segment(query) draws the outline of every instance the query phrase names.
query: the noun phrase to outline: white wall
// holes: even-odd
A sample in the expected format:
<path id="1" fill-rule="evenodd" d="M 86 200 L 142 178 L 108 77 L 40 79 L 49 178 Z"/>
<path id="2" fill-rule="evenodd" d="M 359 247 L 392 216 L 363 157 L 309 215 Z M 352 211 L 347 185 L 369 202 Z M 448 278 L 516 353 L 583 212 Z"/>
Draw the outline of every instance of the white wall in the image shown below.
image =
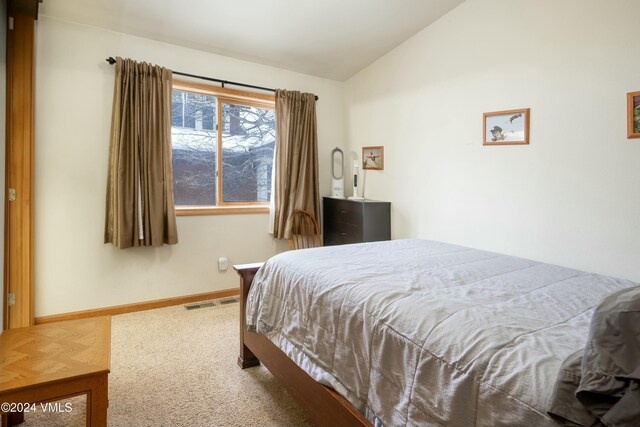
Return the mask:
<path id="1" fill-rule="evenodd" d="M 597 0 L 469 0 L 346 82 L 345 98 L 350 149 L 357 153 L 363 145 L 385 145 L 385 171 L 366 173 L 366 197 L 392 201 L 392 236 L 428 238 L 501 252 L 640 281 L 640 139 L 626 139 L 626 93 L 640 90 L 640 50 L 638 30 L 640 3 L 636 0 L 601 1 Z M 482 112 L 531 107 L 530 146 L 482 147 Z"/>
<path id="2" fill-rule="evenodd" d="M 163 65 L 175 70 L 264 86 L 312 92 L 320 97 L 317 107 L 321 194 L 329 194 L 330 188 L 329 152 L 336 146 L 345 147 L 345 134 L 342 83 L 206 53 L 95 28 L 63 22 L 41 15 L 37 24 L 36 87 L 35 268 L 35 315 L 41 316 L 238 287 L 238 279 L 233 269 L 222 274 L 217 271 L 217 257 L 228 256 L 230 264 L 262 261 L 287 247 L 285 242 L 276 243 L 267 233 L 268 214 L 178 217 L 179 245 L 159 248 L 138 248 L 122 250 L 103 244 L 103 235 L 108 149 L 114 74 L 114 68 L 105 62 L 107 56 L 121 56 Z M 47 15 L 45 3 L 40 12 Z"/>

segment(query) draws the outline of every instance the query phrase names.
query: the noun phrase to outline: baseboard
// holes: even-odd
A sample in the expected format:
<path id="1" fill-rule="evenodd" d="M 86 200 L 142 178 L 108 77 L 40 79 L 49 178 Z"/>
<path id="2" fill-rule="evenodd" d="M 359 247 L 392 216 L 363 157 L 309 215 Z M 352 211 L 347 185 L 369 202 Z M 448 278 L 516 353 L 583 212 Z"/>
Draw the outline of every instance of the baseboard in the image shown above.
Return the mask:
<path id="1" fill-rule="evenodd" d="M 35 324 L 41 324 L 99 316 L 121 314 L 158 308 L 184 304 L 194 302 L 221 298 L 239 295 L 239 287 L 230 289 L 190 295 L 129 304 L 101 308 L 60 314 L 38 317 L 35 318 Z"/>

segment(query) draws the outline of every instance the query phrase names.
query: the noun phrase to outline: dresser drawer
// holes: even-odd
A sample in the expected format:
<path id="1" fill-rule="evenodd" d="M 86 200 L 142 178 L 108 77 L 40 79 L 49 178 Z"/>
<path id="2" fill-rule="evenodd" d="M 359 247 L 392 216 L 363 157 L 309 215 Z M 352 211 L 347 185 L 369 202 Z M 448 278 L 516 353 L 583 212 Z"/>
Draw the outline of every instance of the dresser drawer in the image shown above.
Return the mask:
<path id="1" fill-rule="evenodd" d="M 343 210 L 327 210 L 325 218 L 325 224 L 330 224 L 333 226 L 338 226 L 342 225 L 351 227 L 356 226 L 360 226 L 362 223 L 362 215 L 356 212 Z"/>
<path id="2" fill-rule="evenodd" d="M 334 218 L 330 220 L 332 224 L 328 227 L 328 231 L 333 232 L 345 233 L 352 234 L 358 234 L 362 237 L 363 229 L 363 225 L 361 221 L 355 220 L 351 221 L 345 218 Z"/>
<path id="3" fill-rule="evenodd" d="M 362 206 L 345 200 L 333 199 L 325 198 L 324 218 L 325 224 L 330 224 L 334 225 L 341 224 L 360 225 L 362 222 Z"/>
<path id="4" fill-rule="evenodd" d="M 339 199 L 325 198 L 324 201 L 330 210 L 336 213 L 344 215 L 350 215 L 362 216 L 363 207 L 363 203 L 355 203 L 351 201 L 343 199 Z"/>
<path id="5" fill-rule="evenodd" d="M 343 232 L 333 231 L 331 232 L 326 232 L 324 236 L 324 245 L 328 246 L 335 245 L 355 243 L 362 243 L 362 233 L 348 232 Z"/>

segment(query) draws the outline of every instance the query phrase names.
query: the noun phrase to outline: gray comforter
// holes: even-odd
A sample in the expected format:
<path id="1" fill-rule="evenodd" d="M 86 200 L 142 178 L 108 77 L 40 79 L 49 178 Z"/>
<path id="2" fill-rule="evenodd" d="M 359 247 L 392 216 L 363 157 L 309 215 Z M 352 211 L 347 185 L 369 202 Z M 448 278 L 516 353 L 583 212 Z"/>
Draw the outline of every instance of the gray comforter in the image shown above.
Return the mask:
<path id="1" fill-rule="evenodd" d="M 248 298 L 246 312 L 248 328 L 266 335 L 316 380 L 334 387 L 374 422 L 390 426 L 550 426 L 556 424 L 546 413 L 550 395 L 562 361 L 573 352 L 584 347 L 593 309 L 608 293 L 635 285 L 630 282 L 518 258 L 437 242 L 418 240 L 399 240 L 285 252 L 272 258 L 258 271 Z"/>
<path id="2" fill-rule="evenodd" d="M 601 304 L 597 307 L 593 316 L 585 349 L 575 352 L 564 361 L 560 370 L 550 402 L 549 413 L 557 417 L 562 424 L 569 426 L 587 426 L 604 425 L 614 427 L 636 427 L 640 425 L 640 285 L 619 291 L 607 296 Z"/>

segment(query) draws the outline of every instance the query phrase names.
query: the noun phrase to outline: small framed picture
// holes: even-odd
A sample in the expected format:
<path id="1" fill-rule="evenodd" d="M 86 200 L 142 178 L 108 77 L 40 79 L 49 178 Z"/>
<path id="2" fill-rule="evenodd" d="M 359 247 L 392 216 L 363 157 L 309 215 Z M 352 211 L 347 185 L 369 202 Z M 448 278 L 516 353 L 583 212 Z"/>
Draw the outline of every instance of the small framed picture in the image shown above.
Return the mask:
<path id="1" fill-rule="evenodd" d="M 380 170 L 384 169 L 384 146 L 370 146 L 362 148 L 362 153 L 363 169 Z"/>
<path id="2" fill-rule="evenodd" d="M 628 103 L 627 112 L 628 117 L 627 122 L 628 134 L 628 138 L 640 138 L 640 91 L 636 92 L 632 92 L 627 94 L 627 105 Z"/>
<path id="3" fill-rule="evenodd" d="M 483 113 L 483 145 L 504 145 L 529 144 L 529 132 L 530 108 Z"/>

